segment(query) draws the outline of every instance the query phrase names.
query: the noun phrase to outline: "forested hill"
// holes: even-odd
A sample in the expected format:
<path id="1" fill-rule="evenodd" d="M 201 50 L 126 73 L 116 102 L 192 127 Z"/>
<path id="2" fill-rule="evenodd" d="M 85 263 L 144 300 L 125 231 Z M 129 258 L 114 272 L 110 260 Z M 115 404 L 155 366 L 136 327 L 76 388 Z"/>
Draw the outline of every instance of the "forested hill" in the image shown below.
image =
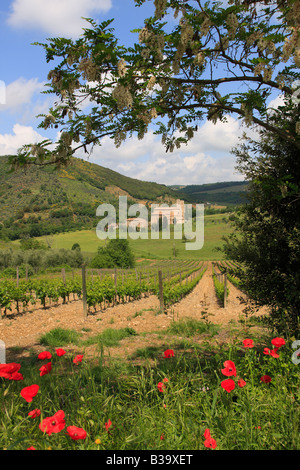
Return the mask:
<path id="1" fill-rule="evenodd" d="M 228 206 L 229 205 L 239 205 L 247 202 L 247 189 L 248 183 L 244 181 L 235 181 L 231 182 L 222 182 L 207 184 L 180 186 L 170 186 L 171 189 L 179 189 L 180 192 L 185 194 L 196 203 L 208 203 Z"/>
<path id="2" fill-rule="evenodd" d="M 26 236 L 33 237 L 58 232 L 92 227 L 97 224 L 96 209 L 100 203 L 111 203 L 118 208 L 118 195 L 127 195 L 129 204 L 136 202 L 165 202 L 170 204 L 183 197 L 188 200 L 187 196 L 164 185 L 151 182 L 145 182 L 122 175 L 114 171 L 78 158 L 72 158 L 71 163 L 68 167 L 56 170 L 51 165 L 43 168 L 35 166 L 9 173 L 8 156 L 0 156 L 0 239 L 7 238 L 11 240 Z"/>

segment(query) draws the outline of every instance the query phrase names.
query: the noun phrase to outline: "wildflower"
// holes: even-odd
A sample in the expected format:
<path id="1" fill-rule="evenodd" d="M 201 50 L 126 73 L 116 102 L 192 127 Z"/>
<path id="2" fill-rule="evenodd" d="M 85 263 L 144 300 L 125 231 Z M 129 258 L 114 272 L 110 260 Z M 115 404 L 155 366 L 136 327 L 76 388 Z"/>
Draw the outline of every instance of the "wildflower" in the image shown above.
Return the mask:
<path id="1" fill-rule="evenodd" d="M 284 339 L 280 337 L 275 337 L 277 338 L 272 339 L 271 343 L 273 343 L 271 344 L 278 348 L 283 347 L 281 346 L 285 345 L 285 341 Z"/>
<path id="2" fill-rule="evenodd" d="M 48 351 L 44 351 L 40 353 L 39 352 L 38 359 L 44 360 L 42 359 L 51 359 L 52 356 L 50 352 Z"/>
<path id="3" fill-rule="evenodd" d="M 264 349 L 263 353 L 267 355 L 271 355 L 272 357 L 276 358 L 280 357 L 279 356 L 278 352 L 277 354 L 278 348 L 276 348 L 272 349 L 272 350 L 268 348 L 264 348 Z"/>
<path id="4" fill-rule="evenodd" d="M 48 363 L 44 365 L 39 369 L 40 371 L 40 376 L 46 375 L 47 374 L 51 371 L 52 367 L 52 366 L 51 362 L 48 362 Z"/>
<path id="5" fill-rule="evenodd" d="M 210 430 L 207 428 L 204 433 L 205 440 L 204 442 L 204 446 L 208 448 L 213 448 L 213 449 L 217 447 L 217 445 L 216 440 L 211 437 Z"/>
<path id="6" fill-rule="evenodd" d="M 228 360 L 224 362 L 225 369 L 221 369 L 221 372 L 226 376 L 236 376 L 236 368 L 234 362 L 230 360 Z"/>
<path id="7" fill-rule="evenodd" d="M 0 364 L 0 377 L 11 379 L 12 375 L 18 372 L 21 367 L 21 364 L 15 363 L 9 363 L 7 364 Z"/>
<path id="8" fill-rule="evenodd" d="M 239 379 L 238 382 L 238 386 L 241 388 L 245 386 L 246 384 L 246 383 L 243 379 Z"/>
<path id="9" fill-rule="evenodd" d="M 105 427 L 108 432 L 109 427 L 110 428 L 111 427 L 112 423 L 110 419 L 109 418 L 108 422 L 105 423 Z"/>
<path id="10" fill-rule="evenodd" d="M 160 440 L 164 440 L 165 438 L 165 436 L 163 432 L 160 437 Z"/>
<path id="11" fill-rule="evenodd" d="M 64 429 L 65 427 L 65 415 L 63 410 L 58 410 L 53 416 L 46 418 L 40 423 L 39 427 L 41 431 L 46 432 L 49 436 L 53 433 L 57 433 Z"/>
<path id="12" fill-rule="evenodd" d="M 252 339 L 248 339 L 248 338 L 244 340 L 243 339 L 243 344 L 245 348 L 252 348 L 254 347 L 254 343 Z"/>
<path id="13" fill-rule="evenodd" d="M 62 356 L 67 353 L 66 352 L 66 351 L 61 348 L 58 348 L 57 350 L 56 348 L 56 352 L 57 356 L 61 357 Z"/>
<path id="14" fill-rule="evenodd" d="M 226 379 L 221 382 L 221 387 L 229 393 L 235 388 L 235 384 L 234 380 L 230 379 Z"/>
<path id="15" fill-rule="evenodd" d="M 28 450 L 36 450 L 36 448 L 32 446 L 28 448 L 26 449 Z"/>
<path id="16" fill-rule="evenodd" d="M 41 410 L 39 409 L 35 409 L 31 411 L 28 414 L 28 416 L 32 418 L 33 419 L 39 416 L 40 416 L 41 412 Z"/>
<path id="17" fill-rule="evenodd" d="M 29 403 L 30 401 L 31 403 L 33 399 L 37 394 L 39 390 L 39 386 L 37 384 L 33 384 L 33 385 L 23 388 L 20 393 L 23 398 Z"/>
<path id="18" fill-rule="evenodd" d="M 18 372 L 13 372 L 9 378 L 9 380 L 19 381 L 20 380 L 24 380 L 24 378 L 22 374 Z"/>
<path id="19" fill-rule="evenodd" d="M 165 383 L 167 383 L 169 380 L 166 378 L 164 378 L 163 381 Z"/>
<path id="20" fill-rule="evenodd" d="M 95 441 L 95 444 L 100 445 L 101 443 L 101 441 L 98 437 Z"/>
<path id="21" fill-rule="evenodd" d="M 267 375 L 263 375 L 265 376 L 262 376 L 260 380 L 264 383 L 270 383 L 272 379 L 271 378 L 271 377 Z"/>
<path id="22" fill-rule="evenodd" d="M 84 355 L 75 355 L 77 356 L 73 359 L 73 363 L 78 364 L 80 362 L 82 362 L 83 356 Z"/>
<path id="23" fill-rule="evenodd" d="M 87 435 L 86 431 L 84 429 L 74 426 L 71 426 L 67 427 L 67 435 L 69 435 L 70 436 L 72 440 L 76 440 L 85 439 Z"/>
<path id="24" fill-rule="evenodd" d="M 171 349 L 168 349 L 165 351 L 164 352 L 165 359 L 166 358 L 174 357 L 174 351 Z"/>
<path id="25" fill-rule="evenodd" d="M 164 392 L 162 391 L 166 388 L 163 382 L 159 382 L 157 385 L 158 390 L 161 392 Z"/>

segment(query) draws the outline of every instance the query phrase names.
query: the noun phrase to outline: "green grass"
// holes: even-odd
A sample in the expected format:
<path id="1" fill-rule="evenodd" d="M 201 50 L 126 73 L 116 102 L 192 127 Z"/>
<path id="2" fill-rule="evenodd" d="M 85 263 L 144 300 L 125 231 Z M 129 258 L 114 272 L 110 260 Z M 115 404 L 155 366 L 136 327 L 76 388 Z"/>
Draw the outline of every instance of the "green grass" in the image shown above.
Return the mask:
<path id="1" fill-rule="evenodd" d="M 216 249 L 224 244 L 221 236 L 228 236 L 233 230 L 231 225 L 223 220 L 226 214 L 205 215 L 204 238 L 204 246 L 199 250 L 186 250 L 186 241 L 180 240 L 174 240 L 172 232 L 169 239 L 151 239 L 151 234 L 150 232 L 147 239 L 142 239 L 132 240 L 128 235 L 128 240 L 131 248 L 136 258 L 166 259 L 173 258 L 174 254 L 174 247 L 175 245 L 177 259 L 187 259 L 218 260 L 223 259 L 223 254 Z M 85 230 L 56 234 L 51 237 L 53 241 L 52 249 L 71 249 L 74 243 L 79 243 L 83 253 L 90 255 L 96 253 L 99 246 L 104 246 L 105 241 L 98 239 L 96 232 L 96 228 L 92 230 Z M 15 246 L 19 246 L 19 239 L 11 243 Z M 37 239 L 45 242 L 44 237 L 38 237 Z"/>
<path id="2" fill-rule="evenodd" d="M 71 329 L 56 328 L 46 333 L 41 336 L 39 341 L 41 345 L 54 347 L 58 347 L 67 345 L 71 343 L 78 344 L 80 338 L 80 334 L 76 331 Z"/>
<path id="3" fill-rule="evenodd" d="M 223 341 L 205 337 L 203 342 L 199 341 L 199 334 L 207 332 L 210 326 L 204 322 L 179 322 L 163 334 L 162 343 L 136 350 L 135 358 L 146 361 L 136 364 L 133 356 L 115 359 L 105 352 L 111 340 L 93 357 L 85 357 L 83 343 L 78 343 L 83 356 L 82 362 L 74 364 L 77 340 L 63 357 L 56 356 L 53 346 L 47 345 L 47 349 L 52 353 L 52 369 L 49 374 L 40 377 L 39 369 L 43 363 L 32 350 L 29 357 L 23 357 L 20 362 L 24 380 L 17 381 L 0 378 L 0 449 L 24 450 L 32 446 L 39 450 L 105 450 L 115 452 L 119 450 L 154 450 L 206 450 L 204 432 L 208 428 L 217 445 L 217 450 L 300 450 L 299 416 L 300 412 L 299 367 L 290 360 L 293 352 L 290 339 L 279 351 L 279 359 L 263 354 L 264 347 L 272 348 L 270 333 L 265 329 L 262 334 L 252 331 L 230 330 L 230 337 Z M 54 415 L 59 409 L 65 412 L 65 429 L 49 436 L 38 428 L 43 419 Z M 73 441 L 65 431 L 71 424 L 82 428 L 88 433 L 85 440 Z M 21 389 L 33 384 L 39 385 L 39 391 L 31 403 L 27 403 L 20 394 Z M 222 373 L 226 359 L 234 362 L 237 375 L 228 377 Z M 230 392 L 225 391 L 220 384 L 227 379 L 232 379 L 236 387 Z M 254 349 L 243 348 L 242 339 L 251 337 L 254 341 Z M 28 412 L 34 409 L 41 409 L 41 416 L 33 419 L 28 417 Z M 173 347 L 174 357 L 166 359 L 163 353 L 166 347 Z M 259 379 L 266 374 L 272 378 L 271 383 L 264 383 Z M 236 382 L 241 378 L 245 380 L 246 386 L 240 388 Z M 158 388 L 158 382 L 163 382 L 166 386 L 161 393 Z M 112 424 L 108 431 L 105 426 L 110 418 Z M 219 339 L 224 337 L 229 331 L 222 330 Z M 111 339 L 111 331 L 102 335 Z M 122 341 L 124 330 L 117 340 Z M 134 332 L 126 331 L 133 338 Z M 155 360 L 150 365 L 149 358 Z"/>
<path id="4" fill-rule="evenodd" d="M 212 335 L 216 334 L 220 328 L 218 326 L 211 323 L 206 322 L 188 318 L 186 319 L 177 321 L 172 323 L 170 327 L 167 329 L 167 333 L 173 335 L 179 335 L 183 336 L 190 337 L 197 335 L 208 333 Z"/>
<path id="5" fill-rule="evenodd" d="M 94 344 L 98 344 L 101 348 L 101 346 L 110 347 L 119 346 L 120 341 L 128 337 L 135 336 L 137 335 L 136 331 L 131 328 L 127 327 L 122 329 L 117 329 L 109 328 L 103 331 L 102 333 L 80 343 L 86 346 Z"/>

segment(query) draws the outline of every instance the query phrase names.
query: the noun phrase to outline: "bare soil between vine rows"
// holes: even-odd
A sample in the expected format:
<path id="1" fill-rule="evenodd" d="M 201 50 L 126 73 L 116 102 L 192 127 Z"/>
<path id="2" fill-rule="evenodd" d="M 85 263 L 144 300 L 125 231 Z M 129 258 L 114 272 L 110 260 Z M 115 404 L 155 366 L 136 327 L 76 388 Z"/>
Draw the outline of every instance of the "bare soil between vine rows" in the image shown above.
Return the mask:
<path id="1" fill-rule="evenodd" d="M 59 303 L 44 309 L 37 305 L 30 307 L 26 312 L 18 314 L 10 313 L 0 320 L 0 338 L 6 345 L 6 363 L 28 356 L 31 350 L 38 352 L 46 348 L 38 343 L 41 335 L 55 328 L 72 329 L 80 332 L 82 340 L 101 333 L 108 328 L 120 329 L 127 327 L 133 328 L 138 334 L 124 339 L 119 347 L 109 348 L 109 356 L 127 358 L 140 348 L 159 346 L 167 349 L 166 337 L 161 335 L 173 322 L 189 318 L 197 320 L 203 320 L 204 314 L 209 322 L 226 327 L 234 322 L 238 322 L 245 317 L 244 309 L 248 298 L 228 281 L 229 293 L 226 307 L 221 306 L 215 294 L 212 276 L 212 262 L 207 262 L 208 267 L 201 280 L 189 295 L 163 313 L 159 313 L 159 299 L 154 295 L 124 304 L 119 304 L 104 310 L 91 313 L 85 319 L 83 311 L 83 304 L 81 300 L 73 300 L 66 304 Z M 95 347 L 89 346 L 82 349 L 70 344 L 66 349 L 91 355 L 95 353 Z M 257 311 L 253 315 L 267 315 L 268 311 L 265 306 Z M 222 341 L 226 341 L 223 328 L 222 336 Z"/>

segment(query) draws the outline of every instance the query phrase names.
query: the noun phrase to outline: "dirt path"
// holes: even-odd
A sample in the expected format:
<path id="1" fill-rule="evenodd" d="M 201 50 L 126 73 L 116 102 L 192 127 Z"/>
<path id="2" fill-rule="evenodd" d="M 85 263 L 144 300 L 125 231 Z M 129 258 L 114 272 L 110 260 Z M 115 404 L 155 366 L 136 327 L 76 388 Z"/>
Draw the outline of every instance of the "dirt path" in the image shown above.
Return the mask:
<path id="1" fill-rule="evenodd" d="M 225 324 L 232 320 L 238 321 L 243 312 L 244 306 L 239 300 L 241 292 L 228 282 L 229 294 L 226 309 L 221 306 L 215 294 L 212 276 L 212 264 L 208 261 L 208 267 L 201 280 L 192 292 L 179 303 L 169 308 L 166 314 L 158 314 L 159 306 L 159 301 L 157 297 L 152 295 L 129 303 L 116 305 L 103 311 L 88 315 L 87 319 L 84 319 L 82 301 L 74 301 L 45 309 L 39 308 L 20 315 L 10 315 L 0 320 L 0 339 L 5 342 L 6 348 L 18 346 L 25 349 L 29 349 L 38 346 L 40 335 L 56 328 L 74 329 L 82 334 L 82 339 L 101 333 L 104 329 L 132 327 L 138 333 L 151 332 L 166 329 L 172 321 L 187 317 L 202 320 L 204 311 L 209 315 L 208 319 L 212 322 L 218 324 Z M 265 313 L 264 308 L 259 314 Z M 145 344 L 148 341 L 143 336 Z"/>

